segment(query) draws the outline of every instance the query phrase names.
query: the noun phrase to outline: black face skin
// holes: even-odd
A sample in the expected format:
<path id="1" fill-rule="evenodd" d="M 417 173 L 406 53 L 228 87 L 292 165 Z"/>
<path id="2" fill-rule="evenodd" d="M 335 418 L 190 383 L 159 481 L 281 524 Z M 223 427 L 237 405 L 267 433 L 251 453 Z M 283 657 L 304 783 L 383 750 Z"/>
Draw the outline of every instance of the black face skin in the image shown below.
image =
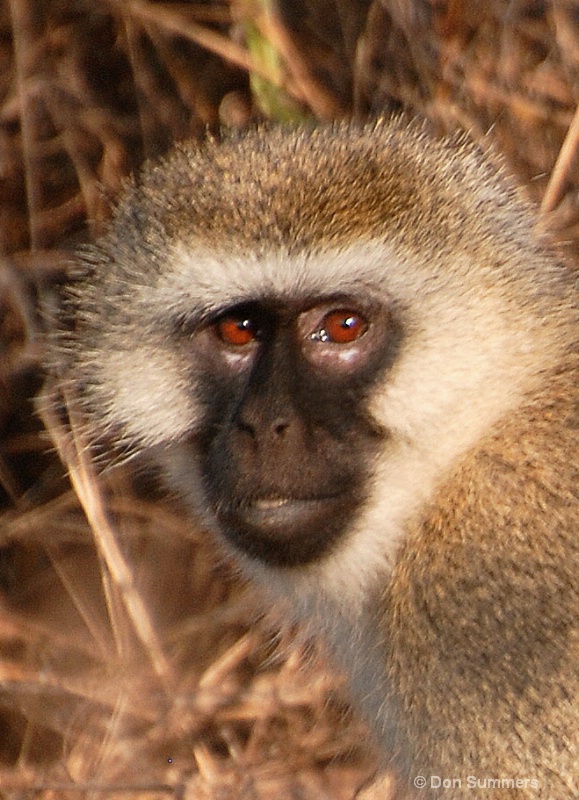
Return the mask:
<path id="1" fill-rule="evenodd" d="M 349 523 L 364 498 L 362 494 L 374 454 L 385 435 L 371 419 L 363 404 L 368 389 L 391 361 L 397 338 L 396 329 L 389 314 L 384 309 L 349 296 L 303 304 L 251 303 L 229 308 L 192 337 L 197 364 L 206 361 L 204 399 L 210 415 L 204 433 L 197 439 L 206 496 L 223 535 L 240 551 L 272 565 L 288 567 L 306 564 L 330 552 L 336 540 L 347 532 Z"/>

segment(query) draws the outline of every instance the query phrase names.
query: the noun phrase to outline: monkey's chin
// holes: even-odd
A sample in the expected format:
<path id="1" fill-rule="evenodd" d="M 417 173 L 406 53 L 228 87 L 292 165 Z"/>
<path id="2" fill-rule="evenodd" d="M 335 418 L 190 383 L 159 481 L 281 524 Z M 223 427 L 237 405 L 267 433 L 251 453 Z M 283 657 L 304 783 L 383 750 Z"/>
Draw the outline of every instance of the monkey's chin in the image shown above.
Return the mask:
<path id="1" fill-rule="evenodd" d="M 227 510 L 221 508 L 217 515 L 223 534 L 239 550 L 268 564 L 288 567 L 302 565 L 321 557 L 341 532 L 347 503 L 343 495 L 313 498 L 274 497 L 258 499 L 237 504 Z"/>

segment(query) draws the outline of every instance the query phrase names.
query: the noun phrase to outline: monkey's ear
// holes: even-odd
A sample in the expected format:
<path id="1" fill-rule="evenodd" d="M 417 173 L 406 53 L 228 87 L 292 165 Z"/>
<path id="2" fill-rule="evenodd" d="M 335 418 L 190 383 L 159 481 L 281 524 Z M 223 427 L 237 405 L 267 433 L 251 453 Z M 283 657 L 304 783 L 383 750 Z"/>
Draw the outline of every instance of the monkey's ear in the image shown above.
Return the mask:
<path id="1" fill-rule="evenodd" d="M 394 778 L 392 774 L 388 773 L 387 774 L 379 773 L 378 776 L 375 775 L 359 789 L 355 796 L 355 800 L 387 800 L 387 798 L 394 798 Z"/>

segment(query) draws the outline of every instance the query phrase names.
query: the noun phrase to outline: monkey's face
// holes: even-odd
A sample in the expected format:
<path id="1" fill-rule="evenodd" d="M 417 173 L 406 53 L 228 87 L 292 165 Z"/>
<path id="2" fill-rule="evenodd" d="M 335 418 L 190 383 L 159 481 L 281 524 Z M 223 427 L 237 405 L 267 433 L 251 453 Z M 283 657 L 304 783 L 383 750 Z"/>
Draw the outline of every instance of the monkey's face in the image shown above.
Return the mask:
<path id="1" fill-rule="evenodd" d="M 363 498 L 371 459 L 383 436 L 360 400 L 377 378 L 393 350 L 396 338 L 394 322 L 379 304 L 361 298 L 341 296 L 314 303 L 255 302 L 225 309 L 194 333 L 188 345 L 202 377 L 198 391 L 207 413 L 202 434 L 196 437 L 205 492 L 211 511 L 224 535 L 248 555 L 281 566 L 294 566 L 322 558 L 344 531 Z"/>
<path id="2" fill-rule="evenodd" d="M 250 570 L 268 568 L 295 584 L 297 597 L 321 588 L 344 606 L 364 597 L 366 585 L 384 583 L 409 520 L 418 514 L 449 467 L 519 399 L 552 358 L 547 328 L 548 300 L 535 287 L 534 271 L 540 260 L 525 208 L 476 150 L 432 141 L 417 127 L 394 121 L 361 128 L 346 125 L 310 131 L 262 130 L 218 144 L 178 147 L 163 163 L 150 166 L 128 186 L 106 236 L 80 256 L 78 281 L 68 294 L 75 330 L 61 337 L 55 349 L 70 378 L 79 384 L 92 438 L 105 438 L 128 452 L 150 451 L 202 521 L 220 533 Z"/>

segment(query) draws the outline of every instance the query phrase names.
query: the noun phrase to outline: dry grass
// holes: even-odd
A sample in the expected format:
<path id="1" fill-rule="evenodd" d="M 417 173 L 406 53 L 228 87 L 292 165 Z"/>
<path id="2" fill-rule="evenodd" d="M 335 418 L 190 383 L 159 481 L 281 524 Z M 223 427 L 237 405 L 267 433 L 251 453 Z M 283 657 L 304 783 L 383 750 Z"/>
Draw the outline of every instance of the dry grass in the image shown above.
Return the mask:
<path id="1" fill-rule="evenodd" d="M 464 125 L 481 140 L 489 137 L 544 210 L 544 223 L 573 257 L 577 245 L 579 36 L 573 0 L 515 2 L 306 0 L 280 4 L 300 13 L 268 14 L 260 0 L 179 3 L 124 0 L 2 0 L 0 14 L 0 798 L 196 798 L 285 798 L 346 800 L 373 765 L 362 724 L 347 715 L 340 678 L 287 631 L 276 642 L 270 625 L 256 618 L 258 603 L 238 581 L 202 532 L 191 528 L 175 500 L 164 498 L 152 475 L 118 470 L 97 478 L 79 439 L 79 426 L 66 424 L 36 398 L 43 382 L 39 296 L 52 303 L 73 243 L 101 230 L 125 174 L 178 139 L 203 136 L 207 129 L 245 125 L 263 115 L 285 118 L 359 116 L 404 108 L 427 115 L 441 131 Z M 71 480 L 66 480 L 57 449 L 70 466 Z"/>

